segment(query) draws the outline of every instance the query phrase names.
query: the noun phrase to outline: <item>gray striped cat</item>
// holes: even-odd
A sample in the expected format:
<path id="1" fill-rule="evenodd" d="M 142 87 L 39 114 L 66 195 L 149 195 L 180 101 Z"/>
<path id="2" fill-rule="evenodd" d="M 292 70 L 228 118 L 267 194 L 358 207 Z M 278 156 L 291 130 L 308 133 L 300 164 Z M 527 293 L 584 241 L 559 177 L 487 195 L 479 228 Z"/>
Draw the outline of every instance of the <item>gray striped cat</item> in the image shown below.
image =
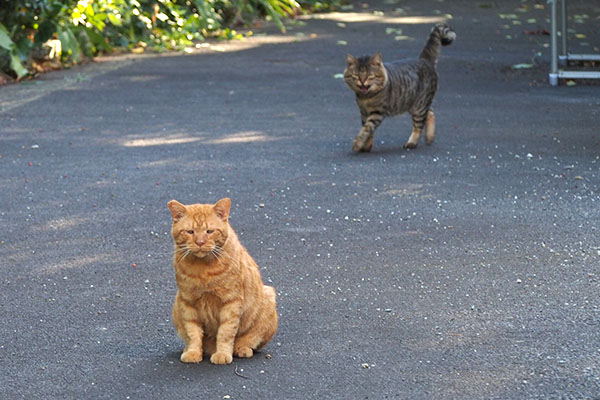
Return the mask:
<path id="1" fill-rule="evenodd" d="M 438 77 L 436 66 L 441 45 L 449 45 L 456 37 L 455 33 L 447 24 L 438 24 L 433 29 L 417 61 L 395 61 L 383 64 L 381 53 L 357 58 L 347 53 L 348 65 L 344 72 L 344 81 L 356 93 L 356 100 L 361 114 L 362 128 L 354 140 L 352 147 L 354 151 L 368 152 L 372 149 L 375 130 L 386 117 L 408 112 L 412 115 L 412 132 L 404 147 L 410 149 L 417 147 L 424 126 L 426 143 L 432 144 L 435 134 L 435 118 L 431 105 L 437 89 Z"/>

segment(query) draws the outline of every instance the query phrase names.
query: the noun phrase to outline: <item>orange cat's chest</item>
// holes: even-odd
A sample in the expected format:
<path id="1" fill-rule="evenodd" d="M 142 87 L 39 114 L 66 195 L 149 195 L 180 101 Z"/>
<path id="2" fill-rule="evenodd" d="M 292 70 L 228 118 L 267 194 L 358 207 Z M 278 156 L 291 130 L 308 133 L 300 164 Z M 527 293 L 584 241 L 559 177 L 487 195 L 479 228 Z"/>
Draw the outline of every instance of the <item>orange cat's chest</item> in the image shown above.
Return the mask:
<path id="1" fill-rule="evenodd" d="M 240 289 L 236 283 L 230 281 L 230 276 L 226 273 L 221 275 L 209 277 L 205 276 L 200 277 L 187 275 L 181 273 L 177 275 L 177 282 L 180 294 L 183 299 L 196 310 L 197 316 L 202 323 L 206 335 L 211 336 L 215 336 L 220 322 L 220 316 L 223 305 L 239 297 Z"/>
<path id="2" fill-rule="evenodd" d="M 220 313 L 222 306 L 222 302 L 220 298 L 210 293 L 204 293 L 198 297 L 194 303 L 194 307 L 197 311 L 197 314 L 204 328 L 205 334 L 208 336 L 216 336 L 220 320 Z"/>

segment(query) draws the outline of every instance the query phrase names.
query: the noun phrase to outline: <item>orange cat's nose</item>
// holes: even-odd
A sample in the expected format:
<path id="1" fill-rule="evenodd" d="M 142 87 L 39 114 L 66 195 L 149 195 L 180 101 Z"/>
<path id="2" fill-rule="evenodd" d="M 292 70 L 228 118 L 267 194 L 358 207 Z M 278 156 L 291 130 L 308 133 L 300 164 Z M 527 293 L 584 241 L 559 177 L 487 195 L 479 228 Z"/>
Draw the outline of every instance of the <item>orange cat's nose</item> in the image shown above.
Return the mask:
<path id="1" fill-rule="evenodd" d="M 195 242 L 199 247 L 202 247 L 206 242 L 200 239 L 196 239 Z"/>

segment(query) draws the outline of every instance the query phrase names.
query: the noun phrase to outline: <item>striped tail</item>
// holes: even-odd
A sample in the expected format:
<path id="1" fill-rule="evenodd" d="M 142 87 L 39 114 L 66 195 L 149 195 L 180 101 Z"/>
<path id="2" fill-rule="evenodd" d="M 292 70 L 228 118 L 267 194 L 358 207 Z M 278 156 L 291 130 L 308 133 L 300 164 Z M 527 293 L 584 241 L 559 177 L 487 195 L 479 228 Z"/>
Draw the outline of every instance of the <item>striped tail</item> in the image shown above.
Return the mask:
<path id="1" fill-rule="evenodd" d="M 456 37 L 456 33 L 446 24 L 437 24 L 433 29 L 419 57 L 435 64 L 436 64 L 439 56 L 440 49 L 440 45 L 446 46 L 452 43 Z"/>

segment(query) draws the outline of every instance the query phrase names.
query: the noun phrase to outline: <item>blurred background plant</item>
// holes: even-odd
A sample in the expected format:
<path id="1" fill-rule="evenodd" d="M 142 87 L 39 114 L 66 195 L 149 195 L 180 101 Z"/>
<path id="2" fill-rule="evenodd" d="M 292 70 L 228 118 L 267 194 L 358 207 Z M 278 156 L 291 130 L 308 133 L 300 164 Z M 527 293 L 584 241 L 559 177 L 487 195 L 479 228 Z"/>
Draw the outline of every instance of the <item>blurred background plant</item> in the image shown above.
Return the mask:
<path id="1" fill-rule="evenodd" d="M 282 32 L 286 30 L 282 19 L 307 11 L 323 11 L 335 8 L 342 0 L 319 1 L 315 0 L 132 0 L 0 0 L 0 71 L 9 77 L 18 79 L 51 68 L 77 63 L 103 53 L 118 51 L 128 51 L 141 52 L 147 49 L 158 51 L 182 49 L 208 37 L 234 39 L 242 37 L 233 28 L 250 24 L 258 18 L 265 18 L 274 22 Z"/>

